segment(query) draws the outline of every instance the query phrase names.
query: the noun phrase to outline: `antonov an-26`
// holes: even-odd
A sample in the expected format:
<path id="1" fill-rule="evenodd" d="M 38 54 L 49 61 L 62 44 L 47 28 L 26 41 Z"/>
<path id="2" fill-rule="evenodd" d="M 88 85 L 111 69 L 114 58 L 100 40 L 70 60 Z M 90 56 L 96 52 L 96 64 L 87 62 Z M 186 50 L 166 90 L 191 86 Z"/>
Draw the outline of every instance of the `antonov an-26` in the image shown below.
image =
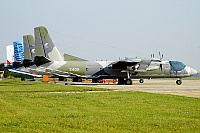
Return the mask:
<path id="1" fill-rule="evenodd" d="M 73 78 L 74 83 L 83 79 L 81 78 L 92 79 L 93 84 L 97 82 L 101 79 L 118 79 L 118 84 L 122 84 L 131 85 L 132 83 L 132 79 L 139 79 L 140 83 L 143 83 L 145 78 L 179 78 L 176 82 L 177 86 L 178 85 L 182 84 L 182 78 L 191 76 L 197 74 L 196 70 L 186 65 L 179 61 L 163 61 L 159 59 L 149 58 L 151 59 L 126 58 L 122 60 L 112 61 L 89 61 L 67 54 L 62 54 L 57 48 L 50 37 L 48 30 L 44 26 L 34 28 L 35 40 L 32 35 L 27 35 L 23 36 L 24 54 L 24 59 L 16 63 L 22 64 L 13 71 L 16 71 L 22 68 L 29 73 L 34 72 L 38 74 L 47 74 L 56 76 L 60 79 L 65 78 Z M 21 42 L 13 42 L 16 44 Z"/>

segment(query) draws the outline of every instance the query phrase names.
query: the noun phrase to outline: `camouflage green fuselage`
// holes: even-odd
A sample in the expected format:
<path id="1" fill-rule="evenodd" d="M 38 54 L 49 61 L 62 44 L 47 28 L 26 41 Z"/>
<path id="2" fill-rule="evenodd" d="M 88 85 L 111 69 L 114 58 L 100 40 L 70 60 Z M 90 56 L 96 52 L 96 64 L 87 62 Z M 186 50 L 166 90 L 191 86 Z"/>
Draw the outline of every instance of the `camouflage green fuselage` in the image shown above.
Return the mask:
<path id="1" fill-rule="evenodd" d="M 74 75 L 78 77 L 91 78 L 127 78 L 127 72 L 124 72 L 120 69 L 114 69 L 110 67 L 107 67 L 114 61 L 96 61 L 92 62 L 88 61 L 55 61 L 51 62 L 41 67 L 46 67 L 47 71 L 50 73 L 54 73 L 64 75 L 62 74 L 69 75 Z M 187 67 L 180 71 L 172 71 L 169 62 L 167 62 L 162 65 L 162 69 L 160 68 L 160 64 L 158 63 L 152 63 L 150 64 L 145 72 L 141 72 L 129 71 L 131 74 L 131 78 L 146 78 L 165 77 L 167 78 L 172 77 L 184 77 L 191 76 L 186 72 Z"/>

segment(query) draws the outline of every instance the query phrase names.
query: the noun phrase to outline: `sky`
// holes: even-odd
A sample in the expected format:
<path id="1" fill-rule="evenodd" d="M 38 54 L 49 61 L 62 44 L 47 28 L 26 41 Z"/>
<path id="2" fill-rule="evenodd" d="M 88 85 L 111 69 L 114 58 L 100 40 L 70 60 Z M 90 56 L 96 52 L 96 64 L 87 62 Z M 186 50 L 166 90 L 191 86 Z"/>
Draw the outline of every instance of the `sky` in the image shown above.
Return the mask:
<path id="1" fill-rule="evenodd" d="M 33 34 L 34 27 L 41 26 L 45 26 L 49 31 L 51 37 L 58 49 L 62 52 L 77 56 L 91 61 L 100 60 L 111 60 L 115 61 L 121 58 L 129 57 L 130 58 L 151 58 L 150 54 L 155 54 L 155 57 L 159 58 L 159 50 L 164 56 L 164 60 L 177 60 L 182 62 L 187 65 L 192 67 L 200 72 L 200 0 L 128 0 L 55 0 L 36 0 L 32 1 L 22 0 L 13 1 L 9 0 L 0 0 L 0 54 L 0 62 L 5 62 L 6 58 L 6 45 L 12 44 L 15 40 L 22 40 L 22 35 Z"/>

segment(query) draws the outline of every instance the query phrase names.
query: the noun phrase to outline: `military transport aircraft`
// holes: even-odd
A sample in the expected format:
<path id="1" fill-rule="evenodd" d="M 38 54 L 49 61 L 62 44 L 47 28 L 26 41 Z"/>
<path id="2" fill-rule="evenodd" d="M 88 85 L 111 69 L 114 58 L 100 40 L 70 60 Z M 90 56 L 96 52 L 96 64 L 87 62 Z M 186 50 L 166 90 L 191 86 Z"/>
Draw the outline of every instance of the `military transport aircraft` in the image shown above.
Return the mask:
<path id="1" fill-rule="evenodd" d="M 39 69 L 43 69 L 45 73 L 51 74 L 59 77 L 66 78 L 73 78 L 73 81 L 81 81 L 82 78 L 91 79 L 94 83 L 101 79 L 118 79 L 118 84 L 122 84 L 131 85 L 132 83 L 132 79 L 140 79 L 140 83 L 144 82 L 143 78 L 180 78 L 176 82 L 177 85 L 181 85 L 183 77 L 189 77 L 198 73 L 196 70 L 186 65 L 179 61 L 164 61 L 160 59 L 151 58 L 149 59 L 130 58 L 126 58 L 122 60 L 112 61 L 92 61 L 94 62 L 89 61 L 73 56 L 67 54 L 63 54 L 59 52 L 59 51 L 52 41 L 47 29 L 41 26 L 34 28 L 35 42 L 31 35 L 25 36 L 23 37 L 24 43 L 24 59 L 21 65 L 26 68 L 33 71 L 38 72 Z"/>

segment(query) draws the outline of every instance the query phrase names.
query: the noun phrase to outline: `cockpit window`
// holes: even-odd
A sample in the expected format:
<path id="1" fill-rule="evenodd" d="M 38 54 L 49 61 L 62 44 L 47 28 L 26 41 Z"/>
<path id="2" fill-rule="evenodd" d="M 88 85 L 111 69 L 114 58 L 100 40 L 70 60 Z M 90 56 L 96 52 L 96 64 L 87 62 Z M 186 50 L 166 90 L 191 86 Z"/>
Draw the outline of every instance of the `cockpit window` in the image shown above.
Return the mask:
<path id="1" fill-rule="evenodd" d="M 182 63 L 183 62 L 176 61 L 169 61 L 171 68 L 171 70 L 176 71 L 180 71 L 182 70 L 187 66 Z"/>

